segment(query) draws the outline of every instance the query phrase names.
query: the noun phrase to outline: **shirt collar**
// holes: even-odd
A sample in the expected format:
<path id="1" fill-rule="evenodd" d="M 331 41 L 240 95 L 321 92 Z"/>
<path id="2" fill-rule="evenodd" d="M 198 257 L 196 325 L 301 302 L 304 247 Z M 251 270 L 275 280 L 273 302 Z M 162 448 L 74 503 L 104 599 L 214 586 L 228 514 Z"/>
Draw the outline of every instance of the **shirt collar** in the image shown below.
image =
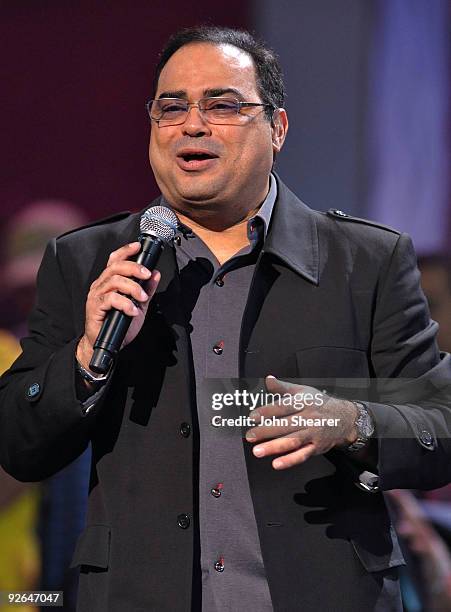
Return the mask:
<path id="1" fill-rule="evenodd" d="M 260 207 L 255 217 L 251 218 L 248 223 L 248 226 L 252 224 L 252 221 L 256 218 L 262 219 L 264 226 L 264 236 L 266 236 L 270 223 L 272 214 L 274 207 L 275 202 L 277 198 L 277 183 L 272 173 L 270 175 L 270 185 L 268 193 L 264 201 Z"/>
<path id="2" fill-rule="evenodd" d="M 255 219 L 261 220 L 256 223 L 263 225 L 263 238 L 265 238 L 269 227 L 274 207 L 278 192 L 277 182 L 272 172 L 270 175 L 270 186 L 266 197 L 256 214 L 248 220 L 247 226 L 249 238 L 253 243 L 260 234 L 260 228 L 256 227 Z M 181 234 L 186 237 L 194 234 L 190 228 L 179 222 L 179 235 Z M 170 204 L 161 195 L 161 205 L 172 208 Z"/>
<path id="3" fill-rule="evenodd" d="M 295 196 L 286 186 L 277 175 L 271 174 L 270 190 L 265 201 L 260 208 L 260 215 L 264 204 L 269 200 L 274 180 L 277 196 L 277 208 L 268 220 L 268 229 L 271 221 L 271 227 L 266 238 L 264 246 L 265 252 L 274 254 L 281 259 L 294 270 L 314 284 L 319 285 L 320 270 L 319 249 L 320 244 L 318 220 L 322 218 L 323 214 L 312 210 Z M 131 216 L 127 224 L 125 234 L 128 242 L 132 242 L 139 231 L 139 225 L 140 213 Z M 159 205 L 171 208 L 161 195 L 152 205 Z"/>

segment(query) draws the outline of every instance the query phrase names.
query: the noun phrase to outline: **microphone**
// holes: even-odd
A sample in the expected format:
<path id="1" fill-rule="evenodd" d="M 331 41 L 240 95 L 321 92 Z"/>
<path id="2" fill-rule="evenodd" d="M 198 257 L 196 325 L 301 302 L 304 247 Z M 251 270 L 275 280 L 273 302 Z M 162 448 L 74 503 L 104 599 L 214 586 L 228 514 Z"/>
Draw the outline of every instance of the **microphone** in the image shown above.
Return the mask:
<path id="1" fill-rule="evenodd" d="M 149 269 L 153 270 L 159 259 L 165 244 L 170 242 L 175 236 L 178 226 L 178 220 L 174 212 L 167 207 L 155 206 L 146 210 L 140 218 L 140 240 L 142 247 L 138 255 L 133 260 Z M 121 347 L 128 329 L 133 318 L 116 309 L 111 309 L 107 314 L 94 345 L 94 351 L 89 366 L 92 371 L 101 374 L 106 374 L 109 370 Z M 141 286 L 147 281 L 143 279 L 135 279 Z M 137 305 L 133 298 L 130 299 Z"/>

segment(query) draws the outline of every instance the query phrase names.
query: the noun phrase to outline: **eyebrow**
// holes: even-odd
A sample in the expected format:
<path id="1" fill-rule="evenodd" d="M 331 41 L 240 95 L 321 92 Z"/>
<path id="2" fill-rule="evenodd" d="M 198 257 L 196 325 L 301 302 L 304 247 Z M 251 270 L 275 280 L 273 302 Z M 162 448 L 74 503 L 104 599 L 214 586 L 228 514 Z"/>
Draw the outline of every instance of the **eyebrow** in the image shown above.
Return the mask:
<path id="1" fill-rule="evenodd" d="M 203 95 L 205 97 L 219 97 L 230 92 L 241 99 L 244 98 L 242 93 L 238 90 L 234 88 L 212 88 L 204 90 Z M 186 90 L 176 90 L 174 91 L 165 91 L 161 93 L 158 97 L 158 99 L 163 98 L 173 98 L 186 99 L 188 98 Z"/>
<path id="2" fill-rule="evenodd" d="M 215 88 L 211 89 L 208 89 L 204 91 L 204 95 L 208 97 L 218 97 L 223 95 L 227 93 L 231 93 L 242 99 L 243 99 L 243 94 L 238 90 L 234 88 Z"/>
<path id="3" fill-rule="evenodd" d="M 166 91 L 161 93 L 158 97 L 158 99 L 163 98 L 187 98 L 186 91 L 182 90 L 178 90 L 176 91 Z"/>

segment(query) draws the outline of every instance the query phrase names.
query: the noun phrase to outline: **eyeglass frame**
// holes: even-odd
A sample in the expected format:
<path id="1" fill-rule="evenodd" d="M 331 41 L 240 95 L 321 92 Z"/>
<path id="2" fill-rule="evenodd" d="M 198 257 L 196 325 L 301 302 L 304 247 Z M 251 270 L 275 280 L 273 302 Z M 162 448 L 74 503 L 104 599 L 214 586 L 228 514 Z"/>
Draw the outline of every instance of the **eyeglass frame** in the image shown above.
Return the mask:
<path id="1" fill-rule="evenodd" d="M 152 99 L 146 102 L 145 106 L 150 120 L 156 122 L 159 128 L 159 124 L 162 119 L 157 119 L 151 116 L 151 107 L 153 103 L 162 100 L 179 100 L 187 103 L 186 115 L 183 121 L 174 124 L 166 125 L 166 127 L 170 127 L 178 125 L 183 125 L 187 119 L 191 108 L 196 106 L 199 110 L 200 113 L 207 123 L 214 125 L 235 125 L 233 124 L 212 122 L 208 119 L 208 115 L 203 114 L 205 111 L 198 105 L 204 100 L 209 100 L 214 99 L 221 100 L 232 100 L 236 103 L 238 108 L 235 115 L 240 115 L 242 107 L 255 107 L 259 106 L 272 108 L 274 113 L 277 109 L 272 103 L 260 103 L 241 101 L 233 97 L 215 96 L 207 96 L 202 98 L 201 98 L 196 102 L 188 102 L 182 98 L 173 98 L 167 97 Z"/>

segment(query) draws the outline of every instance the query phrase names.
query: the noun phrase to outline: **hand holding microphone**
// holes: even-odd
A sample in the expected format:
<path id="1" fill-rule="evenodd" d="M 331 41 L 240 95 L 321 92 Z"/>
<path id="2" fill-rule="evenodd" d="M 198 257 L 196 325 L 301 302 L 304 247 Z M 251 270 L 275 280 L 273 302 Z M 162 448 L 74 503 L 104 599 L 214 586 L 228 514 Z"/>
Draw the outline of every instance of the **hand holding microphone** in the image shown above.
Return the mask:
<path id="1" fill-rule="evenodd" d="M 78 345 L 76 355 L 79 362 L 86 370 L 101 374 L 108 372 L 119 350 L 134 339 L 143 325 L 149 304 L 157 288 L 160 278 L 159 272 L 154 270 L 165 243 L 170 242 L 175 235 L 178 223 L 177 217 L 170 209 L 163 207 L 152 207 L 143 214 L 140 221 L 141 240 L 124 246 L 111 253 L 106 268 L 91 285 L 86 304 L 85 332 Z"/>

